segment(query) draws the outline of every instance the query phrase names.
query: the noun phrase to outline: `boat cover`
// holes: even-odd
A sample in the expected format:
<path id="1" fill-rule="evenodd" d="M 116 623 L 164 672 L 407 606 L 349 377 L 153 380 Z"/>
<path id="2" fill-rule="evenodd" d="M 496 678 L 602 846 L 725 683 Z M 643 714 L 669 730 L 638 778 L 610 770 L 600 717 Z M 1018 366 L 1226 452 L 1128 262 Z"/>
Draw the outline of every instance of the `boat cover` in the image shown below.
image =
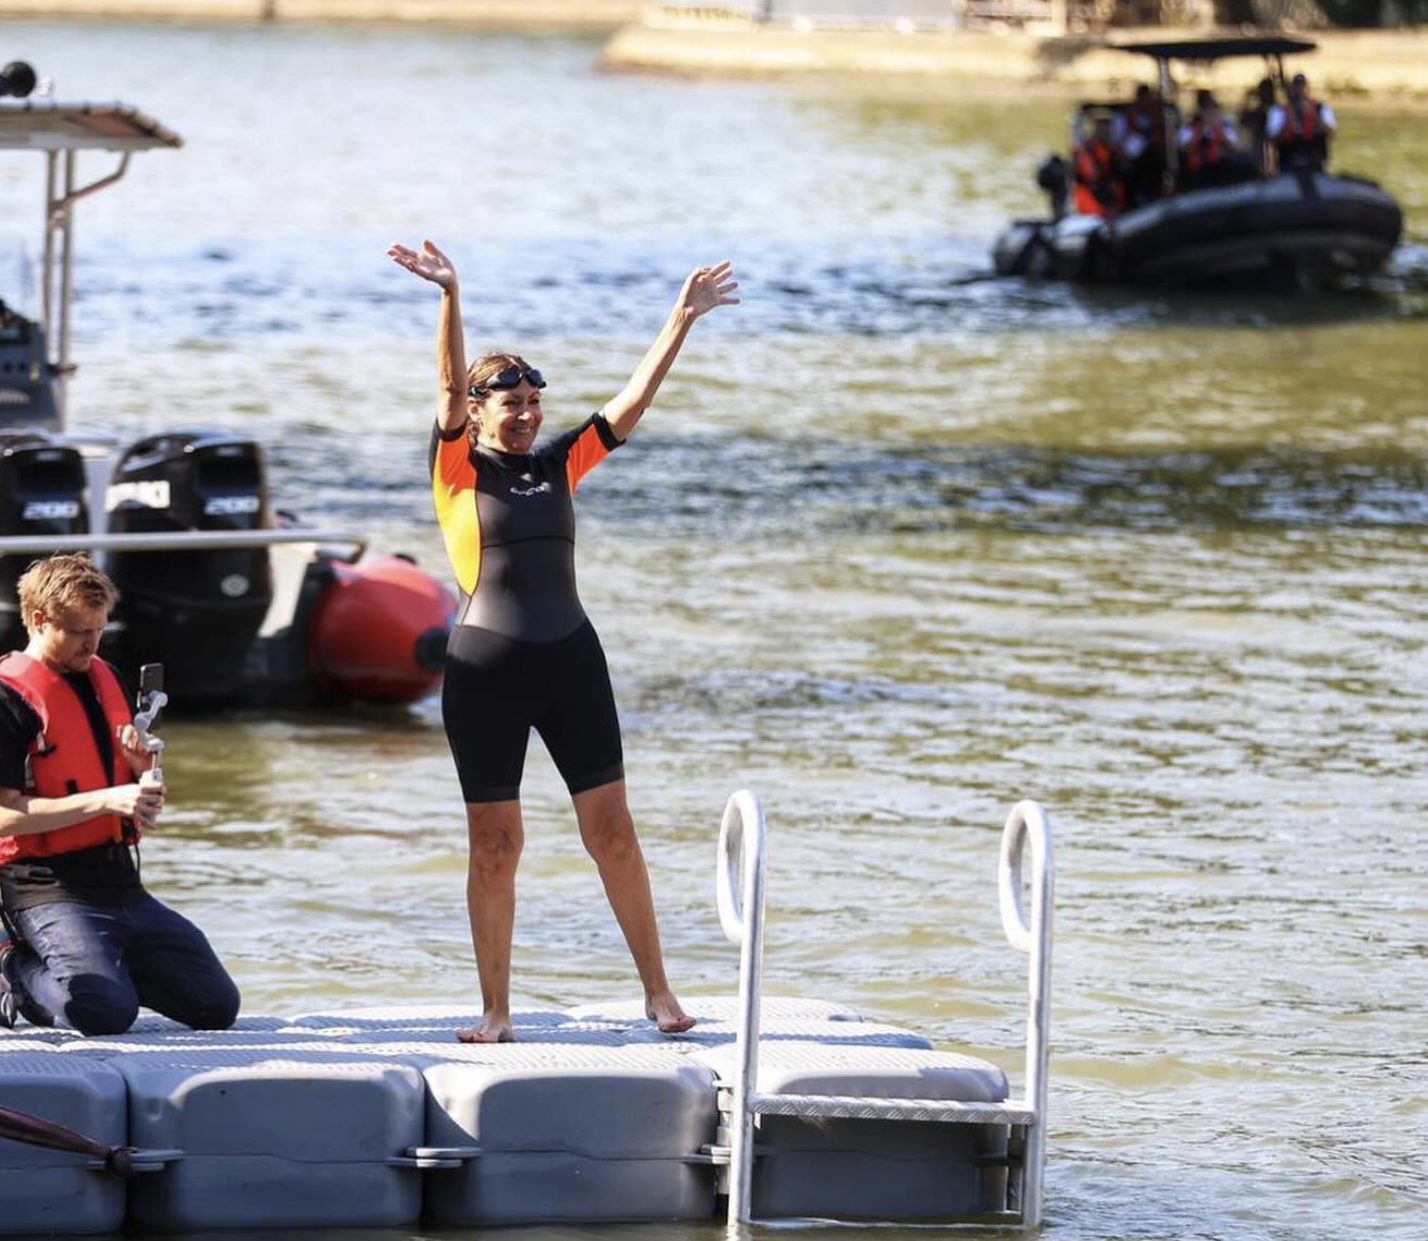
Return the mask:
<path id="1" fill-rule="evenodd" d="M 119 152 L 181 147 L 183 141 L 178 135 L 131 106 L 117 102 L 88 102 L 68 103 L 43 99 L 0 100 L 0 150 L 35 150 L 58 151 L 100 150 Z"/>

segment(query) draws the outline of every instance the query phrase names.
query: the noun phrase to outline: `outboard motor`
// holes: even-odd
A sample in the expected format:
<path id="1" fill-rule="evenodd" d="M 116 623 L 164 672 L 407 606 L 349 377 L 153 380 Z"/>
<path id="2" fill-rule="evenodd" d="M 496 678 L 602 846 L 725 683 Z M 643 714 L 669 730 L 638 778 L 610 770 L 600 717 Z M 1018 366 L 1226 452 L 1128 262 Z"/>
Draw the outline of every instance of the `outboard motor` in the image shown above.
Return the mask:
<path id="1" fill-rule="evenodd" d="M 0 432 L 0 535 L 14 536 L 79 534 L 88 532 L 88 509 L 85 501 L 86 475 L 79 449 L 62 443 L 41 432 Z M 0 556 L 0 653 L 24 647 L 28 641 L 18 603 L 17 581 L 26 568 L 43 553 Z"/>
<path id="2" fill-rule="evenodd" d="M 0 428 L 50 424 L 58 426 L 58 415 L 52 383 L 52 368 L 48 362 L 44 334 L 40 326 L 12 310 L 0 300 Z"/>
<path id="3" fill-rule="evenodd" d="M 242 696 L 246 676 L 245 661 L 272 600 L 271 565 L 267 548 L 177 550 L 113 553 L 108 569 L 122 596 L 117 610 L 125 625 L 123 662 L 127 670 L 144 663 L 164 663 L 169 691 L 181 700 L 213 706 Z M 266 525 L 268 502 L 265 472 L 260 447 L 254 442 L 222 434 L 191 430 L 157 434 L 133 444 L 117 462 L 107 496 L 111 533 L 159 533 L 181 537 L 188 532 L 259 529 Z"/>
<path id="4" fill-rule="evenodd" d="M 1061 220 L 1067 213 L 1071 189 L 1071 173 L 1066 161 L 1060 155 L 1052 154 L 1037 168 L 1037 186 L 1048 194 L 1053 220 Z"/>

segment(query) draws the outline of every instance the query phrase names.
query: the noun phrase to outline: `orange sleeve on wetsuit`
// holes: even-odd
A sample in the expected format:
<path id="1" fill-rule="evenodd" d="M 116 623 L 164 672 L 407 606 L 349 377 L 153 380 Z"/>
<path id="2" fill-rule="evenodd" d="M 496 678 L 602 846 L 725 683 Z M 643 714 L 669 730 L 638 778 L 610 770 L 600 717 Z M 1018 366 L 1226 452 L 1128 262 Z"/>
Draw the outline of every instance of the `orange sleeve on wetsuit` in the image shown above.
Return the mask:
<path id="1" fill-rule="evenodd" d="M 570 493 L 574 496 L 583 477 L 610 454 L 611 449 L 605 444 L 596 421 L 592 420 L 570 447 L 566 461 L 567 480 Z"/>
<path id="2" fill-rule="evenodd" d="M 474 593 L 481 563 L 481 535 L 475 494 L 477 478 L 465 427 L 455 439 L 447 440 L 438 435 L 432 469 L 433 496 L 437 518 L 451 565 L 462 591 L 468 595 Z"/>

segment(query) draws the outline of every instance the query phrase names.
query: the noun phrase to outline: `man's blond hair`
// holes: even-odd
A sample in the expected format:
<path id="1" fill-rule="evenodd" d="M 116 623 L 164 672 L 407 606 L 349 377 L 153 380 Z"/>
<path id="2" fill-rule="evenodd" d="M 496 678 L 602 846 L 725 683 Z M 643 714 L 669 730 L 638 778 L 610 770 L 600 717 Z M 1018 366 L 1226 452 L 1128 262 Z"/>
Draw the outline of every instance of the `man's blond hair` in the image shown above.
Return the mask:
<path id="1" fill-rule="evenodd" d="M 119 598 L 119 593 L 113 582 L 88 556 L 80 554 L 56 554 L 32 564 L 19 578 L 18 585 L 20 608 L 27 631 L 34 633 L 33 616 L 38 611 L 53 621 L 65 614 L 90 609 L 102 609 L 107 614 L 112 611 Z"/>

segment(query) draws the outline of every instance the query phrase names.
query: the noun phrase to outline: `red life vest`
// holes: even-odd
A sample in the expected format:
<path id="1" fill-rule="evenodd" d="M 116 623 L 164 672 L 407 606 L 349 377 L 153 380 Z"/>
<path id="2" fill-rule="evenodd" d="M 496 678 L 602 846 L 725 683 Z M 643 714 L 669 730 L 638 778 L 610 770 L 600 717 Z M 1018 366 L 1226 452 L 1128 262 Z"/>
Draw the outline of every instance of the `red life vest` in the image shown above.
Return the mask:
<path id="1" fill-rule="evenodd" d="M 1121 178 L 1119 164 L 1113 148 L 1108 144 L 1089 139 L 1076 149 L 1074 169 L 1075 181 L 1075 202 L 1078 213 L 1102 216 L 1123 208 L 1126 202 L 1126 188 Z M 1108 192 L 1112 201 L 1108 204 L 1104 200 Z"/>
<path id="2" fill-rule="evenodd" d="M 1191 136 L 1185 151 L 1185 165 L 1188 172 L 1195 173 L 1206 167 L 1212 167 L 1222 162 L 1227 144 L 1223 127 L 1206 128 L 1203 122 L 1197 121 L 1193 124 Z"/>
<path id="3" fill-rule="evenodd" d="M 1319 134 L 1321 127 L 1320 109 L 1322 105 L 1307 97 L 1303 101 L 1304 107 L 1302 112 L 1297 113 L 1291 104 L 1284 107 L 1284 123 L 1279 135 L 1279 143 L 1284 144 L 1313 141 Z"/>
<path id="4" fill-rule="evenodd" d="M 60 673 L 18 651 L 0 658 L 0 680 L 23 699 L 40 720 L 40 732 L 29 752 L 30 789 L 25 791 L 42 798 L 58 798 L 120 784 L 115 771 L 105 770 L 84 703 Z M 46 832 L 0 837 L 0 868 L 17 859 L 53 856 L 125 840 L 123 822 L 118 815 L 102 814 L 69 827 Z M 91 663 L 89 675 L 112 735 L 132 718 L 122 685 L 112 667 L 97 657 Z"/>

